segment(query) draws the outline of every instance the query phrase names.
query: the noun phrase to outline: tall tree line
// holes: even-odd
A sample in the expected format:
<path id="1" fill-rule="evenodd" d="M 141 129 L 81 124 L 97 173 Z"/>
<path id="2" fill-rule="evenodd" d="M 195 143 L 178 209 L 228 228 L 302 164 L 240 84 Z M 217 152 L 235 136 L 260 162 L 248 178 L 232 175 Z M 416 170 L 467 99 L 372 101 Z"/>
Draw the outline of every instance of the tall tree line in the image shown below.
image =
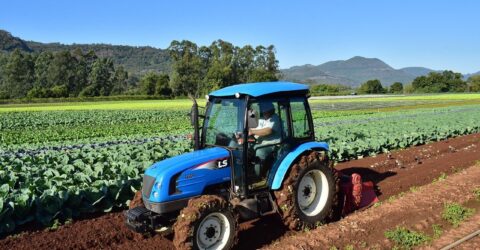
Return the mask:
<path id="1" fill-rule="evenodd" d="M 89 96 L 104 96 L 128 94 L 138 94 L 159 96 L 164 97 L 185 96 L 189 94 L 197 96 L 205 94 L 212 90 L 238 83 L 278 80 L 278 61 L 275 56 L 275 49 L 273 45 L 267 47 L 261 46 L 253 47 L 249 45 L 239 47 L 222 40 L 215 41 L 209 46 L 199 46 L 192 42 L 185 41 L 173 41 L 168 49 L 172 63 L 172 70 L 168 73 L 148 72 L 141 76 L 140 81 L 136 76 L 132 76 L 121 66 L 115 66 L 111 58 L 99 57 L 93 51 L 85 52 L 79 49 L 54 52 L 28 53 L 17 50 L 10 53 L 0 53 L 0 99 L 15 98 L 47 98 Z"/>
<path id="2" fill-rule="evenodd" d="M 273 45 L 267 47 L 261 46 L 254 47 L 247 45 L 241 47 L 235 46 L 228 42 L 221 40 L 214 41 L 210 46 L 198 46 L 190 41 L 184 40 L 182 41 L 172 41 L 169 49 L 171 58 L 173 63 L 172 68 L 173 70 L 170 79 L 170 85 L 174 95 L 185 95 L 189 94 L 197 96 L 210 92 L 212 90 L 222 88 L 237 83 L 242 83 L 268 81 L 277 81 L 279 72 L 278 60 L 275 55 L 275 49 Z"/>
<path id="3" fill-rule="evenodd" d="M 92 96 L 105 96 L 124 93 L 127 89 L 128 73 L 120 66 L 115 68 L 110 58 L 100 58 L 92 51 L 84 53 L 80 50 L 68 51 L 61 51 L 56 53 L 48 52 L 44 52 L 37 54 L 24 53 L 16 50 L 9 54 L 0 54 L 0 99 L 29 97 L 30 98 Z"/>

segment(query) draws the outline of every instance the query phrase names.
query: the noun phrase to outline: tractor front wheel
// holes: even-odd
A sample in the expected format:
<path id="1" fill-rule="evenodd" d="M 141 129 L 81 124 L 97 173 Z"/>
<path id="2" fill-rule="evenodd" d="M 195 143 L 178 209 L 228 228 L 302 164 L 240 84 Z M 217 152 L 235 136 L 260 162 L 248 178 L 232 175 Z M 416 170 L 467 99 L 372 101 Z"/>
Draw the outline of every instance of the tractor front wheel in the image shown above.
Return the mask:
<path id="1" fill-rule="evenodd" d="M 212 195 L 205 195 L 189 200 L 187 207 L 181 210 L 176 222 L 173 227 L 174 235 L 173 243 L 177 249 L 231 249 L 235 243 L 237 234 L 237 222 L 236 218 L 230 209 L 226 200 L 218 196 Z"/>
<path id="2" fill-rule="evenodd" d="M 286 176 L 281 189 L 275 192 L 278 207 L 284 223 L 288 227 L 293 230 L 297 230 L 305 228 L 312 228 L 324 222 L 333 217 L 335 204 L 338 199 L 338 186 L 334 174 L 333 169 L 329 167 L 327 155 L 323 152 L 311 152 L 311 153 L 300 156 L 290 169 L 288 176 Z"/>

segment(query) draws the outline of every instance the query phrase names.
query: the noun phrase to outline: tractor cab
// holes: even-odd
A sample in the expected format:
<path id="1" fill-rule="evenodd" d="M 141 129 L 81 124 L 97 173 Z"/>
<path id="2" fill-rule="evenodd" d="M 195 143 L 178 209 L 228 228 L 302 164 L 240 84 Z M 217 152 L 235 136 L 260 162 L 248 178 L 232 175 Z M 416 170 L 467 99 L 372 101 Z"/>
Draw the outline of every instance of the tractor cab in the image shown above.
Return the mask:
<path id="1" fill-rule="evenodd" d="M 231 157 L 226 165 L 232 166 L 231 171 L 232 192 L 235 196 L 244 197 L 269 189 L 275 177 L 276 170 L 282 161 L 291 150 L 302 143 L 314 141 L 314 131 L 307 97 L 308 89 L 305 85 L 290 83 L 258 84 L 246 84 L 229 87 L 213 92 L 207 96 L 207 105 L 200 137 L 200 148 L 219 147 L 227 149 L 230 153 Z M 272 89 L 272 85 L 277 88 Z"/>

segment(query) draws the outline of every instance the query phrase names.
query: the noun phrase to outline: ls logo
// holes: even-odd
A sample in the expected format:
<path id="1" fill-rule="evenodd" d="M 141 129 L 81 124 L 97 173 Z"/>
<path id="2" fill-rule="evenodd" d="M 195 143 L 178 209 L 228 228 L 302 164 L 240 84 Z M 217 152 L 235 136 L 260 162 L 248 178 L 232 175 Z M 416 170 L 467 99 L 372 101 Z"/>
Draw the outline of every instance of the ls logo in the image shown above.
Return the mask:
<path id="1" fill-rule="evenodd" d="M 223 168 L 227 166 L 228 164 L 228 159 L 225 159 L 217 161 L 217 167 L 219 168 Z"/>

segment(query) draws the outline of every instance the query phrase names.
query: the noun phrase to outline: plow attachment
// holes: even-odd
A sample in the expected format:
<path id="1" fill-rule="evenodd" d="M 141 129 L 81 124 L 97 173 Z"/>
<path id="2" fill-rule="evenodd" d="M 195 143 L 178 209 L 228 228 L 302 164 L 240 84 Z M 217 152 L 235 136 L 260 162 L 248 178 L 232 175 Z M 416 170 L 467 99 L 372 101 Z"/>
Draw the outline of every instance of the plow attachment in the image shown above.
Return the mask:
<path id="1" fill-rule="evenodd" d="M 366 208 L 378 202 L 378 198 L 374 190 L 374 183 L 370 181 L 364 182 L 359 174 L 354 173 L 350 176 L 346 175 L 341 175 L 341 190 L 343 194 L 343 204 L 342 217 L 356 210 Z"/>

